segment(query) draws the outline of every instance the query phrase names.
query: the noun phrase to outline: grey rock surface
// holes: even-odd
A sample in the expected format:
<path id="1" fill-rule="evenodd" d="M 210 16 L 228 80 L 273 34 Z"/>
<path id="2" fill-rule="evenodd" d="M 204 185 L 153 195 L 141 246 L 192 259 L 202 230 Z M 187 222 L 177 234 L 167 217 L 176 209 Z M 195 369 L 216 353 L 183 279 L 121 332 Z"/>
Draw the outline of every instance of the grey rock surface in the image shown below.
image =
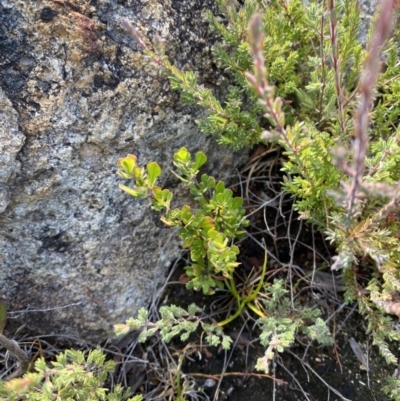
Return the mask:
<path id="1" fill-rule="evenodd" d="M 367 38 L 369 29 L 371 25 L 372 18 L 376 10 L 380 0 L 359 0 L 360 12 L 361 22 L 359 36 L 360 40 L 364 43 L 367 43 Z"/>
<path id="2" fill-rule="evenodd" d="M 202 113 L 195 107 L 182 107 L 178 94 L 171 90 L 166 79 L 144 64 L 136 45 L 121 27 L 118 18 L 125 15 L 136 25 L 146 41 L 157 33 L 168 41 L 167 52 L 179 67 L 199 70 L 206 81 L 212 82 L 213 68 L 210 52 L 212 41 L 203 12 L 214 5 L 214 0 L 41 0 L 0 0 L 0 296 L 7 296 L 9 312 L 9 333 L 24 323 L 35 334 L 61 333 L 99 342 L 112 335 L 112 325 L 123 321 L 147 303 L 154 290 L 165 278 L 167 266 L 179 252 L 178 243 L 162 225 L 157 214 L 149 210 L 146 202 L 134 200 L 118 189 L 119 178 L 115 175 L 117 159 L 131 153 L 138 155 L 141 164 L 155 159 L 168 172 L 173 152 L 185 145 L 192 151 L 202 150 L 209 156 L 208 169 L 220 176 L 224 171 L 230 173 L 244 155 L 234 155 L 200 133 L 193 121 Z M 169 174 L 169 184 L 176 183 Z"/>

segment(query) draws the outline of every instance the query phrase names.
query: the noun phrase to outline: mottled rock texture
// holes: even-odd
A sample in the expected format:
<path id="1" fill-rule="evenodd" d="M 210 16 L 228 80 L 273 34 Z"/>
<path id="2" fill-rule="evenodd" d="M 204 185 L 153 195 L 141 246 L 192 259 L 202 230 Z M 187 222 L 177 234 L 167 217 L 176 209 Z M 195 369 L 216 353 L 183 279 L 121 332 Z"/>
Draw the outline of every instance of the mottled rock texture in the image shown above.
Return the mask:
<path id="1" fill-rule="evenodd" d="M 213 0 L 0 0 L 0 295 L 7 297 L 10 312 L 8 331 L 12 332 L 24 322 L 35 334 L 61 333 L 99 342 L 112 334 L 112 324 L 121 322 L 147 303 L 154 289 L 164 280 L 168 263 L 177 255 L 178 245 L 159 221 L 159 215 L 149 211 L 146 202 L 134 200 L 118 189 L 119 180 L 115 173 L 117 159 L 131 153 L 138 155 L 142 163 L 155 159 L 167 170 L 173 153 L 182 145 L 193 151 L 201 149 L 209 156 L 208 168 L 218 175 L 231 171 L 240 158 L 199 133 L 193 121 L 201 112 L 195 107 L 182 107 L 178 94 L 171 90 L 167 81 L 142 62 L 137 46 L 121 27 L 117 18 L 125 15 L 136 25 L 147 42 L 156 32 L 168 41 L 167 52 L 179 67 L 197 69 L 207 84 L 215 80 L 210 49 L 213 41 L 202 13 L 215 5 Z"/>

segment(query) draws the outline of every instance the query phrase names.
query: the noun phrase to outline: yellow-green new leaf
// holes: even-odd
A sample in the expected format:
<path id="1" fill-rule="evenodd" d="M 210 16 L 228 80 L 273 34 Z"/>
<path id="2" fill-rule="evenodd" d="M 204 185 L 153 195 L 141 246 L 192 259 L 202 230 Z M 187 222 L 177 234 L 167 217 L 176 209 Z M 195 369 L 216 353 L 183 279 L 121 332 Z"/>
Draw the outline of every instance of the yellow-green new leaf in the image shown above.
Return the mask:
<path id="1" fill-rule="evenodd" d="M 190 161 L 191 157 L 190 153 L 188 151 L 185 147 L 183 147 L 179 149 L 179 151 L 174 154 L 174 160 L 177 162 L 183 163 L 184 164 Z"/>
<path id="2" fill-rule="evenodd" d="M 161 173 L 161 167 L 155 162 L 151 162 L 147 164 L 148 181 L 149 187 L 153 187 L 158 177 Z"/>
<path id="3" fill-rule="evenodd" d="M 134 155 L 130 154 L 124 158 L 119 159 L 117 163 L 119 170 L 119 174 L 122 178 L 126 179 L 133 178 L 133 171 L 137 164 L 137 157 Z"/>
<path id="4" fill-rule="evenodd" d="M 201 152 L 197 152 L 195 158 L 195 162 L 193 166 L 193 168 L 197 170 L 207 162 L 207 158 L 205 154 L 204 153 L 200 151 Z"/>

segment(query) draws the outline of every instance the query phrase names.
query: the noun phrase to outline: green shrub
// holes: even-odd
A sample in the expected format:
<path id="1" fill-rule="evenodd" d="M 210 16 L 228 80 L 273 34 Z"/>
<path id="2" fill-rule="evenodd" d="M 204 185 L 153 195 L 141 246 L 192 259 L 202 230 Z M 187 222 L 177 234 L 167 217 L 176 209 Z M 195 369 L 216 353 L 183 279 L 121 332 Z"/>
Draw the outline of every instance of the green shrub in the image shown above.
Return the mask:
<path id="1" fill-rule="evenodd" d="M 185 248 L 189 249 L 193 263 L 185 268 L 188 278 L 187 289 L 202 290 L 205 295 L 213 295 L 215 288 L 226 288 L 237 302 L 236 312 L 220 322 L 209 323 L 209 318 L 203 315 L 202 310 L 192 303 L 187 310 L 174 305 L 160 307 L 161 320 L 152 323 L 148 318 L 148 313 L 143 307 L 139 312 L 137 318 L 131 318 L 124 324 L 115 325 L 116 335 L 122 335 L 132 330 L 140 330 L 139 341 L 143 342 L 158 331 L 165 342 L 169 342 L 172 338 L 179 335 L 182 341 L 187 341 L 191 333 L 201 326 L 205 334 L 205 340 L 211 345 L 216 346 L 221 344 L 224 349 L 229 349 L 233 339 L 223 333 L 222 327 L 239 317 L 247 307 L 261 318 L 257 322 L 261 330 L 260 341 L 267 349 L 264 357 L 259 359 L 257 369 L 269 372 L 269 363 L 277 352 L 281 352 L 293 344 L 296 333 L 300 331 L 323 344 L 332 344 L 332 339 L 318 309 L 304 308 L 296 303 L 291 305 L 284 283 L 278 279 L 272 284 L 264 282 L 267 265 L 266 257 L 257 285 L 244 286 L 240 291 L 236 286 L 233 274 L 235 269 L 239 264 L 235 258 L 239 251 L 238 246 L 231 244 L 236 237 L 240 237 L 244 232 L 240 230 L 240 226 L 246 226 L 249 222 L 244 218 L 243 199 L 233 196 L 231 189 L 226 189 L 223 182 L 216 183 L 214 179 L 204 173 L 198 181 L 199 168 L 208 160 L 202 152 L 198 152 L 193 160 L 186 148 L 181 148 L 174 156 L 174 163 L 178 170 L 175 176 L 188 186 L 193 197 L 200 207 L 194 211 L 186 204 L 180 209 L 171 209 L 172 193 L 156 185 L 156 181 L 161 173 L 161 167 L 155 162 L 148 163 L 146 168 L 138 166 L 136 156 L 130 155 L 118 161 L 119 173 L 121 178 L 134 181 L 132 186 L 120 185 L 120 188 L 135 198 L 146 198 L 151 200 L 151 207 L 158 211 L 166 210 L 161 219 L 166 225 L 179 228 L 179 235 Z"/>
<path id="2" fill-rule="evenodd" d="M 68 350 L 58 355 L 55 361 L 50 368 L 43 358 L 36 360 L 33 373 L 27 373 L 21 378 L 13 379 L 7 382 L 0 380 L 0 395 L 4 401 L 17 401 L 21 400 L 36 401 L 73 401 L 141 401 L 143 397 L 139 396 L 128 398 L 129 392 L 124 392 L 120 386 L 116 386 L 113 392 L 109 392 L 106 388 L 102 387 L 108 375 L 114 371 L 115 365 L 113 361 L 105 361 L 105 355 L 99 349 L 91 351 L 86 357 L 83 352 L 75 350 Z"/>
<path id="3" fill-rule="evenodd" d="M 215 287 L 223 288 L 223 280 L 232 278 L 232 273 L 237 265 L 236 256 L 239 252 L 238 247 L 231 244 L 231 239 L 242 236 L 244 232 L 239 228 L 247 226 L 248 222 L 244 217 L 243 199 L 233 196 L 232 190 L 226 188 L 223 182 L 216 182 L 214 178 L 203 174 L 198 182 L 197 177 L 200 167 L 206 162 L 207 158 L 202 152 L 197 152 L 194 162 L 186 148 L 181 148 L 174 156 L 174 164 L 179 172 L 174 174 L 182 181 L 187 184 L 194 199 L 201 207 L 193 212 L 188 204 L 179 209 L 171 209 L 172 193 L 167 189 L 162 189 L 154 184 L 161 173 L 161 167 L 155 162 L 149 163 L 145 169 L 137 165 L 137 158 L 132 154 L 118 161 L 119 174 L 123 179 L 134 179 L 134 189 L 120 184 L 121 189 L 136 198 L 151 198 L 152 208 L 158 211 L 165 210 L 166 214 L 160 219 L 169 227 L 179 227 L 179 235 L 183 243 L 182 247 L 190 249 L 190 256 L 193 263 L 185 268 L 187 274 L 190 279 L 187 286 L 196 290 L 201 288 L 205 294 L 213 294 Z"/>
<path id="4" fill-rule="evenodd" d="M 400 341 L 400 335 L 392 326 L 389 314 L 400 315 L 398 296 L 400 289 L 400 220 L 398 212 L 400 201 L 400 129 L 398 125 L 400 114 L 400 65 L 398 57 L 399 24 L 389 39 L 399 9 L 392 0 L 383 1 L 370 33 L 370 45 L 364 46 L 359 38 L 360 10 L 357 0 L 327 1 L 309 0 L 306 7 L 303 0 L 279 1 L 245 0 L 240 9 L 225 0 L 217 0 L 220 11 L 225 17 L 224 22 L 208 13 L 211 27 L 221 36 L 221 44 L 214 47 L 213 53 L 222 68 L 231 73 L 233 82 L 225 99 L 218 100 L 211 91 L 198 83 L 201 78 L 191 72 L 181 72 L 168 61 L 161 39 L 156 37 L 154 51 L 146 46 L 142 48 L 149 62 L 166 73 L 173 87 L 181 91 L 184 102 L 195 102 L 209 111 L 209 116 L 198 123 L 205 133 L 217 135 L 219 142 L 236 149 L 255 144 L 260 141 L 278 143 L 283 148 L 285 157 L 282 169 L 286 174 L 282 188 L 295 199 L 294 207 L 302 218 L 316 225 L 336 247 L 337 253 L 332 269 L 343 269 L 346 288 L 346 302 L 358 301 L 360 311 L 368 318 L 368 332 L 372 333 L 374 342 L 388 362 L 396 362 L 385 341 Z M 362 263 L 371 269 L 371 278 L 367 286 L 358 280 L 356 265 Z M 123 23 L 137 41 L 139 35 L 125 18 Z M 384 60 L 384 67 L 380 73 L 380 60 Z"/>

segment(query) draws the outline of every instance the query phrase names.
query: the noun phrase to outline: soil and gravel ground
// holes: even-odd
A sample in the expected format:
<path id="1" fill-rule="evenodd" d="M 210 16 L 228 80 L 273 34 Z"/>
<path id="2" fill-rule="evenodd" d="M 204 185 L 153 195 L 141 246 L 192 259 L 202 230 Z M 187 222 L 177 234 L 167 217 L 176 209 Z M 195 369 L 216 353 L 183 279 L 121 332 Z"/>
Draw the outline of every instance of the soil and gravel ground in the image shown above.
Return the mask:
<path id="1" fill-rule="evenodd" d="M 336 331 L 334 347 L 322 347 L 315 343 L 310 344 L 305 338 L 293 346 L 289 352 L 285 352 L 277 357 L 275 365 L 271 367 L 271 377 L 267 377 L 254 370 L 257 359 L 263 355 L 265 349 L 258 344 L 257 333 L 253 332 L 244 319 L 231 326 L 225 331 L 235 339 L 235 346 L 230 351 L 226 352 L 219 348 L 199 346 L 201 339 L 197 336 L 192 336 L 186 344 L 174 340 L 168 347 L 173 358 L 177 362 L 180 356 L 185 355 L 182 367 L 182 378 L 187 376 L 194 379 L 193 389 L 203 388 L 207 399 L 214 400 L 251 401 L 271 400 L 282 401 L 302 400 L 319 401 L 349 400 L 354 401 L 384 401 L 387 397 L 381 392 L 385 377 L 394 373 L 394 366 L 388 366 L 378 354 L 376 347 L 372 347 L 370 338 L 365 335 L 365 322 L 354 307 L 345 306 L 336 314 L 330 328 Z M 178 303 L 182 306 L 192 302 L 205 306 L 210 299 L 202 300 L 199 294 L 182 292 L 178 282 L 168 290 L 168 303 Z M 309 296 L 304 300 L 308 305 L 312 302 L 326 304 L 326 316 L 335 309 L 341 308 L 343 304 L 337 305 L 331 300 L 322 298 L 323 293 L 314 295 L 321 295 L 320 299 Z M 146 392 L 158 385 L 157 381 L 150 385 L 143 376 L 143 382 L 138 387 Z M 350 344 L 351 338 L 360 346 L 356 356 Z M 145 355 L 149 349 L 140 344 L 136 350 L 141 350 L 138 355 Z M 161 345 L 155 342 L 146 346 L 156 348 Z M 172 364 L 164 360 L 163 365 L 170 369 Z M 366 358 L 363 365 L 358 358 Z"/>

